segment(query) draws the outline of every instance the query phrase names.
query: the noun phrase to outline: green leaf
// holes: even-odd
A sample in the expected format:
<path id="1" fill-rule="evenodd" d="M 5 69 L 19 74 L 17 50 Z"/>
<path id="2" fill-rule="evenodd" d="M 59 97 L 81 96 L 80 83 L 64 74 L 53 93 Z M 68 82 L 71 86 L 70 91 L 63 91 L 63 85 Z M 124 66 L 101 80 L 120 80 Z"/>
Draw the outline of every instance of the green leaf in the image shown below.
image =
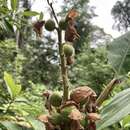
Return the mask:
<path id="1" fill-rule="evenodd" d="M 128 127 L 130 124 L 130 115 L 129 115 L 125 117 L 121 122 L 123 126 L 124 127 Z"/>
<path id="2" fill-rule="evenodd" d="M 117 74 L 124 74 L 128 73 L 129 70 L 130 72 L 130 32 L 129 32 L 124 35 L 116 39 L 111 43 L 108 46 L 108 60 L 109 62 L 113 67 Z"/>
<path id="3" fill-rule="evenodd" d="M 97 130 L 102 130 L 102 129 L 111 125 L 119 121 L 123 118 L 129 114 L 130 114 L 130 88 L 125 90 L 124 90 L 116 95 L 111 101 L 111 102 L 102 109 L 100 115 L 101 113 L 101 120 L 97 122 Z"/>
<path id="4" fill-rule="evenodd" d="M 1 122 L 0 122 L 3 126 L 7 128 L 7 130 L 21 130 L 23 129 L 16 124 L 12 122 L 8 121 L 3 121 Z"/>
<path id="5" fill-rule="evenodd" d="M 21 90 L 21 85 L 16 85 L 11 75 L 6 72 L 4 72 L 4 79 L 9 93 L 12 99 L 13 98 L 14 98 L 20 94 Z"/>
<path id="6" fill-rule="evenodd" d="M 10 0 L 11 6 L 11 7 L 13 11 L 17 9 L 18 1 L 19 0 Z"/>
<path id="7" fill-rule="evenodd" d="M 5 19 L 4 18 L 5 25 L 9 31 L 14 32 L 14 30 L 12 24 L 10 24 L 10 22 Z"/>
<path id="8" fill-rule="evenodd" d="M 43 12 L 41 12 L 39 18 L 39 20 L 43 20 L 43 15 L 44 17 Z"/>
<path id="9" fill-rule="evenodd" d="M 15 102 L 24 103 L 29 104 L 30 106 L 30 102 L 25 98 L 23 97 L 19 97 L 15 99 Z"/>
<path id="10" fill-rule="evenodd" d="M 34 16 L 39 15 L 39 13 L 35 11 L 24 11 L 23 14 L 25 16 L 31 17 Z"/>
<path id="11" fill-rule="evenodd" d="M 35 119 L 31 117 L 27 117 L 27 121 L 30 123 L 34 130 L 45 130 L 45 125 L 41 122 L 40 121 Z"/>

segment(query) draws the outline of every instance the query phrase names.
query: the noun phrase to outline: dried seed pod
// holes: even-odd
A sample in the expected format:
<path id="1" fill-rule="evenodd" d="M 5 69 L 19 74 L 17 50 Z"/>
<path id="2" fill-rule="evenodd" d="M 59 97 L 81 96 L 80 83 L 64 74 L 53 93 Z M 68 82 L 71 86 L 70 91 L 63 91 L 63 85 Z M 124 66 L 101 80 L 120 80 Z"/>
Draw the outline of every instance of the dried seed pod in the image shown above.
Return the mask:
<path id="1" fill-rule="evenodd" d="M 70 95 L 70 99 L 76 102 L 76 103 L 80 103 L 86 100 L 90 97 L 96 97 L 96 94 L 90 87 L 86 86 L 81 86 L 83 87 L 79 87 L 73 90 Z"/>

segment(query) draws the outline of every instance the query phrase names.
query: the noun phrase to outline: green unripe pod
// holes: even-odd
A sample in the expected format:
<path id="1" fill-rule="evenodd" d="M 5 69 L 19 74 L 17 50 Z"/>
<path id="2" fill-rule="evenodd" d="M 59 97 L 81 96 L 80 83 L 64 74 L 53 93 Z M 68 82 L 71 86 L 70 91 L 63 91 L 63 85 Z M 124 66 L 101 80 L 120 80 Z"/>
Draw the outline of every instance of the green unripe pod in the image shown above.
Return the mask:
<path id="1" fill-rule="evenodd" d="M 64 123 L 69 123 L 71 120 L 69 117 L 70 114 L 75 107 L 76 106 L 68 106 L 70 107 L 63 108 L 61 111 L 62 119 Z"/>
<path id="2" fill-rule="evenodd" d="M 65 43 L 63 46 L 63 50 L 66 57 L 69 57 L 74 55 L 75 51 L 73 46 L 69 43 Z"/>
<path id="3" fill-rule="evenodd" d="M 53 31 L 55 28 L 55 22 L 54 21 L 50 19 L 51 20 L 47 20 L 45 24 L 45 29 L 49 31 Z"/>
<path id="4" fill-rule="evenodd" d="M 60 106 L 62 102 L 62 98 L 59 93 L 55 93 L 57 92 L 53 93 L 50 97 L 50 104 L 55 107 L 59 107 Z"/>
<path id="5" fill-rule="evenodd" d="M 85 129 L 87 127 L 88 123 L 88 122 L 85 118 L 81 120 L 80 119 L 80 123 Z"/>
<path id="6" fill-rule="evenodd" d="M 59 21 L 59 26 L 61 30 L 66 30 L 67 24 L 67 23 L 65 19 L 63 19 Z"/>
<path id="7" fill-rule="evenodd" d="M 54 113 L 54 115 L 53 113 L 51 117 L 49 117 L 49 121 L 54 125 L 60 125 L 62 121 L 62 116 L 58 113 Z"/>

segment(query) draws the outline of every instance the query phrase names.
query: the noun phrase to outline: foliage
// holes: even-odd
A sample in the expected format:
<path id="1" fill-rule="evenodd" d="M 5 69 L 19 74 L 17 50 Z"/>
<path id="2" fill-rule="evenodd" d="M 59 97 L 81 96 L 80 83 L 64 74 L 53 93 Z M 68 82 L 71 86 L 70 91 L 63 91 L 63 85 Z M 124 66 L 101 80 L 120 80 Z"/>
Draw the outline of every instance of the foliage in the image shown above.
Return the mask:
<path id="1" fill-rule="evenodd" d="M 3 77 L 3 73 L 6 69 L 8 72 L 16 72 L 14 71 L 15 69 L 15 58 L 17 54 L 16 49 L 16 45 L 14 41 L 14 40 L 9 39 L 5 41 L 0 41 L 0 72 L 1 70 L 0 76 L 1 82 L 0 84 L 2 85 L 3 80 L 2 82 Z"/>
<path id="2" fill-rule="evenodd" d="M 113 67 L 113 68 L 115 71 L 117 75 L 125 74 L 128 73 L 129 69 L 130 71 L 130 63 L 129 65 L 130 60 L 129 62 L 130 51 L 129 38 L 130 34 L 129 32 L 116 39 L 107 46 L 108 52 L 108 58 L 109 62 Z"/>
<path id="3" fill-rule="evenodd" d="M 60 15 L 64 16 L 71 8 L 77 9 L 80 15 L 77 19 L 78 23 L 76 21 L 75 16 L 71 15 L 70 11 L 65 18 L 67 25 L 65 26 L 70 26 L 69 21 L 72 25 L 72 29 L 67 32 L 76 31 L 71 35 L 76 35 L 80 34 L 80 39 L 74 41 L 73 45 L 76 51 L 76 61 L 74 65 L 66 65 L 67 58 L 64 54 L 61 39 L 61 30 L 57 26 L 53 28 L 57 30 L 59 40 L 58 45 L 51 34 L 44 34 L 44 38 L 40 38 L 36 40 L 32 31 L 32 21 L 31 17 L 35 16 L 39 16 L 38 21 L 46 22 L 43 19 L 43 12 L 39 13 L 31 10 L 30 6 L 28 5 L 28 0 L 24 1 L 10 0 L 10 7 L 6 1 L 0 1 L 0 32 L 1 40 L 11 38 L 14 40 L 8 40 L 0 41 L 0 69 L 1 71 L 0 78 L 6 81 L 1 80 L 0 87 L 0 104 L 1 102 L 0 111 L 0 129 L 4 130 L 7 129 L 13 130 L 18 129 L 28 129 L 33 130 L 45 129 L 45 126 L 37 120 L 37 116 L 47 112 L 44 108 L 46 107 L 51 114 L 53 109 L 54 114 L 60 115 L 64 109 L 71 107 L 64 116 L 68 119 L 75 120 L 71 125 L 71 129 L 80 129 L 79 122 L 83 115 L 83 120 L 88 123 L 86 127 L 93 127 L 95 130 L 95 123 L 91 124 L 91 120 L 95 120 L 99 119 L 99 115 L 96 114 L 95 99 L 96 93 L 91 89 L 86 87 L 86 85 L 90 86 L 97 92 L 98 96 L 103 87 L 114 75 L 113 68 L 116 70 L 116 74 L 126 74 L 129 70 L 129 57 L 129 47 L 128 43 L 129 37 L 129 33 L 114 41 L 108 45 L 108 58 L 110 65 L 107 64 L 107 52 L 104 46 L 97 46 L 103 44 L 111 42 L 112 37 L 106 34 L 103 30 L 91 24 L 91 19 L 95 16 L 94 8 L 89 6 L 89 1 L 84 0 L 67 2 L 64 5 L 63 11 Z M 100 124 L 100 128 L 104 128 L 125 117 L 119 124 L 120 124 L 122 128 L 129 128 L 129 116 L 127 116 L 129 111 L 124 111 L 124 109 L 130 106 L 126 101 L 126 97 L 129 97 L 128 89 L 121 92 L 122 88 L 119 90 L 115 90 L 115 93 L 120 92 L 120 93 L 110 100 L 108 104 L 100 111 L 103 118 L 101 122 L 105 120 L 103 125 Z M 63 91 L 63 102 L 60 108 L 55 108 L 50 99 L 51 92 L 43 92 L 47 89 L 43 84 L 47 85 L 47 88 L 54 90 L 58 88 Z M 71 82 L 73 87 L 83 85 L 88 94 L 81 91 L 77 98 L 84 99 L 80 103 L 80 109 L 79 104 L 75 103 L 78 99 L 74 98 L 75 100 L 69 98 L 72 102 L 67 102 L 69 93 L 68 90 L 69 85 L 68 81 Z M 55 11 L 51 3 L 47 0 L 53 13 L 51 14 L 55 16 Z M 62 125 L 60 124 L 61 129 L 69 126 L 64 124 L 61 118 Z M 119 128 L 118 123 L 111 127 L 114 129 Z M 115 101 L 118 108 L 112 106 Z M 60 58 L 61 64 L 60 65 L 61 69 L 59 69 L 59 56 Z M 59 83 L 63 83 L 64 88 L 58 85 L 60 85 Z M 90 112 L 95 112 L 88 118 Z M 45 107 L 43 106 L 43 101 L 45 101 Z M 21 2 L 25 3 L 20 7 Z M 26 43 L 21 47 L 21 43 Z M 43 94 L 47 98 L 43 99 Z M 42 117 L 42 121 L 46 124 L 46 120 L 44 122 Z M 15 36 L 16 38 L 16 42 L 14 42 Z M 11 72 L 12 77 L 8 72 Z M 68 80 L 68 73 L 70 80 Z M 115 115 L 111 113 L 114 111 Z M 78 123 L 76 125 L 75 119 Z M 51 118 L 51 115 L 50 116 L 46 118 Z M 75 10 L 73 13 L 77 13 Z M 57 49 L 59 49 L 59 55 Z M 61 82 L 58 82 L 59 78 Z M 73 91 L 76 91 L 75 87 Z M 78 95 L 72 95 L 75 97 Z M 108 117 L 106 120 L 106 114 Z M 57 116 L 55 117 L 51 119 L 55 119 Z"/>
<path id="4" fill-rule="evenodd" d="M 112 11 L 112 14 L 115 20 L 115 25 L 120 31 L 124 30 L 128 30 L 130 26 L 130 1 L 128 0 L 125 0 L 121 1 L 117 1 L 113 7 L 111 13 Z"/>
<path id="5" fill-rule="evenodd" d="M 57 80 L 59 76 L 57 75 L 59 74 L 57 70 L 58 69 L 57 60 L 57 53 L 54 42 L 56 41 L 49 39 L 49 41 L 47 36 L 46 41 L 47 42 L 39 41 L 34 41 L 36 40 L 30 42 L 30 44 L 26 46 L 21 50 L 21 54 L 25 57 L 25 61 L 23 61 L 21 75 L 23 77 L 22 82 L 26 88 L 26 80 L 34 82 L 32 83 L 37 83 L 46 84 L 51 87 L 51 85 L 54 89 L 57 85 Z M 17 58 L 20 60 L 20 57 Z"/>
<path id="6" fill-rule="evenodd" d="M 109 103 L 101 110 L 101 114 L 102 120 L 98 122 L 97 129 L 101 130 L 102 129 L 115 123 L 119 121 L 124 117 L 128 115 L 130 112 L 130 107 L 129 103 L 130 105 L 129 101 L 130 95 L 129 93 L 130 89 L 127 89 L 119 93 L 112 99 L 110 103 Z"/>
<path id="7" fill-rule="evenodd" d="M 71 73 L 70 74 L 71 77 L 70 77 L 72 84 L 76 86 L 80 84 L 81 85 L 87 85 L 94 89 L 97 93 L 98 94 L 100 93 L 102 89 L 104 84 L 108 84 L 107 83 L 113 76 L 113 71 L 110 65 L 107 64 L 107 58 L 106 60 L 107 54 L 106 49 L 103 47 L 99 47 L 101 48 L 93 48 L 89 50 L 87 50 L 87 49 L 78 56 L 77 59 L 76 63 L 73 68 Z"/>
<path id="8" fill-rule="evenodd" d="M 113 98 L 108 100 L 108 104 L 104 107 L 101 110 L 102 119 L 103 120 L 99 121 L 98 128 L 101 129 L 102 129 L 108 126 L 120 121 L 121 120 L 120 124 L 120 128 L 124 128 L 125 129 L 129 128 L 129 120 L 128 116 L 129 112 L 129 96 L 130 98 L 129 91 L 129 87 L 130 83 L 129 78 L 129 67 L 128 63 L 129 57 L 128 59 L 129 53 L 129 32 L 124 35 L 116 39 L 110 44 L 108 46 L 108 57 L 109 63 L 111 63 L 116 72 L 116 76 L 122 75 L 124 77 L 120 77 L 121 79 L 120 78 L 121 83 L 116 87 L 119 87 L 115 89 L 115 93 L 118 93 Z M 126 123 L 123 124 L 123 121 L 124 123 L 126 119 Z M 126 73 L 128 73 L 127 76 L 126 78 Z M 127 105 L 124 104 L 126 103 Z"/>
<path id="9" fill-rule="evenodd" d="M 35 116 L 40 112 L 41 114 L 43 108 L 41 108 L 37 105 L 36 104 L 36 98 L 34 98 L 38 96 L 32 96 L 34 95 L 32 92 L 32 94 L 25 92 L 27 93 L 22 94 L 22 92 L 18 85 L 16 84 L 15 83 L 11 75 L 6 72 L 4 74 L 4 79 L 6 83 L 6 85 L 8 92 L 10 95 L 9 97 L 4 99 L 5 101 L 5 102 L 1 104 L 0 110 L 1 112 L 0 123 L 0 127 L 4 127 L 8 129 L 15 130 L 13 129 L 21 130 L 23 126 L 24 127 L 28 130 L 28 126 L 30 127 L 29 129 L 36 130 L 41 129 L 43 130 L 43 128 L 45 129 L 43 124 L 37 120 Z M 40 88 L 37 92 L 38 95 L 38 93 L 41 95 L 39 92 L 42 92 L 45 87 L 41 89 L 41 85 Z M 41 99 L 39 97 L 38 100 L 40 102 L 42 102 L 42 96 Z M 31 114 L 32 117 L 27 117 Z M 31 94 L 31 99 L 29 99 L 29 98 Z M 34 104 L 35 101 L 35 106 Z M 36 92 L 36 89 L 35 90 Z M 36 124 L 38 125 L 35 125 Z"/>

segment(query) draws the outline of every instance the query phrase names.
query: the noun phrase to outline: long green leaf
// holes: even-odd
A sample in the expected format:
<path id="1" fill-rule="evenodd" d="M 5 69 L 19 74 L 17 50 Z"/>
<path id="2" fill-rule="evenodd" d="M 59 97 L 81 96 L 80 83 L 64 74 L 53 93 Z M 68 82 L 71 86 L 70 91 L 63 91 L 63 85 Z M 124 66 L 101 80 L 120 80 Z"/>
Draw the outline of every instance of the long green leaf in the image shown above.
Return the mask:
<path id="1" fill-rule="evenodd" d="M 24 11 L 23 14 L 25 16 L 29 16 L 30 17 L 34 16 L 39 15 L 39 13 L 35 11 Z"/>
<path id="2" fill-rule="evenodd" d="M 97 130 L 101 130 L 106 127 L 111 125 L 121 120 L 121 119 L 129 114 L 130 114 L 130 88 L 125 90 L 124 90 L 115 96 L 110 103 L 101 110 L 101 119 L 98 123 L 97 121 Z"/>
<path id="3" fill-rule="evenodd" d="M 4 72 L 4 79 L 9 93 L 11 97 L 11 98 L 15 98 L 18 94 L 19 96 L 19 94 L 21 91 L 21 85 L 16 85 L 11 75 L 6 72 Z"/>
<path id="4" fill-rule="evenodd" d="M 3 121 L 1 122 L 0 123 L 5 127 L 6 127 L 7 130 L 22 130 L 22 128 L 18 126 L 18 125 L 13 123 L 9 121 Z"/>
<path id="5" fill-rule="evenodd" d="M 19 0 L 10 0 L 11 6 L 11 7 L 13 11 L 17 9 L 18 1 Z"/>
<path id="6" fill-rule="evenodd" d="M 108 60 L 109 62 L 113 67 L 117 74 L 126 74 L 129 70 L 130 72 L 130 32 L 127 33 L 120 37 L 116 39 L 111 43 L 108 46 Z"/>
<path id="7" fill-rule="evenodd" d="M 5 25 L 8 30 L 9 31 L 14 32 L 13 26 L 10 22 L 5 19 L 4 18 Z"/>
<path id="8" fill-rule="evenodd" d="M 45 130 L 45 125 L 41 122 L 31 117 L 27 117 L 27 121 L 30 123 L 34 130 Z"/>

